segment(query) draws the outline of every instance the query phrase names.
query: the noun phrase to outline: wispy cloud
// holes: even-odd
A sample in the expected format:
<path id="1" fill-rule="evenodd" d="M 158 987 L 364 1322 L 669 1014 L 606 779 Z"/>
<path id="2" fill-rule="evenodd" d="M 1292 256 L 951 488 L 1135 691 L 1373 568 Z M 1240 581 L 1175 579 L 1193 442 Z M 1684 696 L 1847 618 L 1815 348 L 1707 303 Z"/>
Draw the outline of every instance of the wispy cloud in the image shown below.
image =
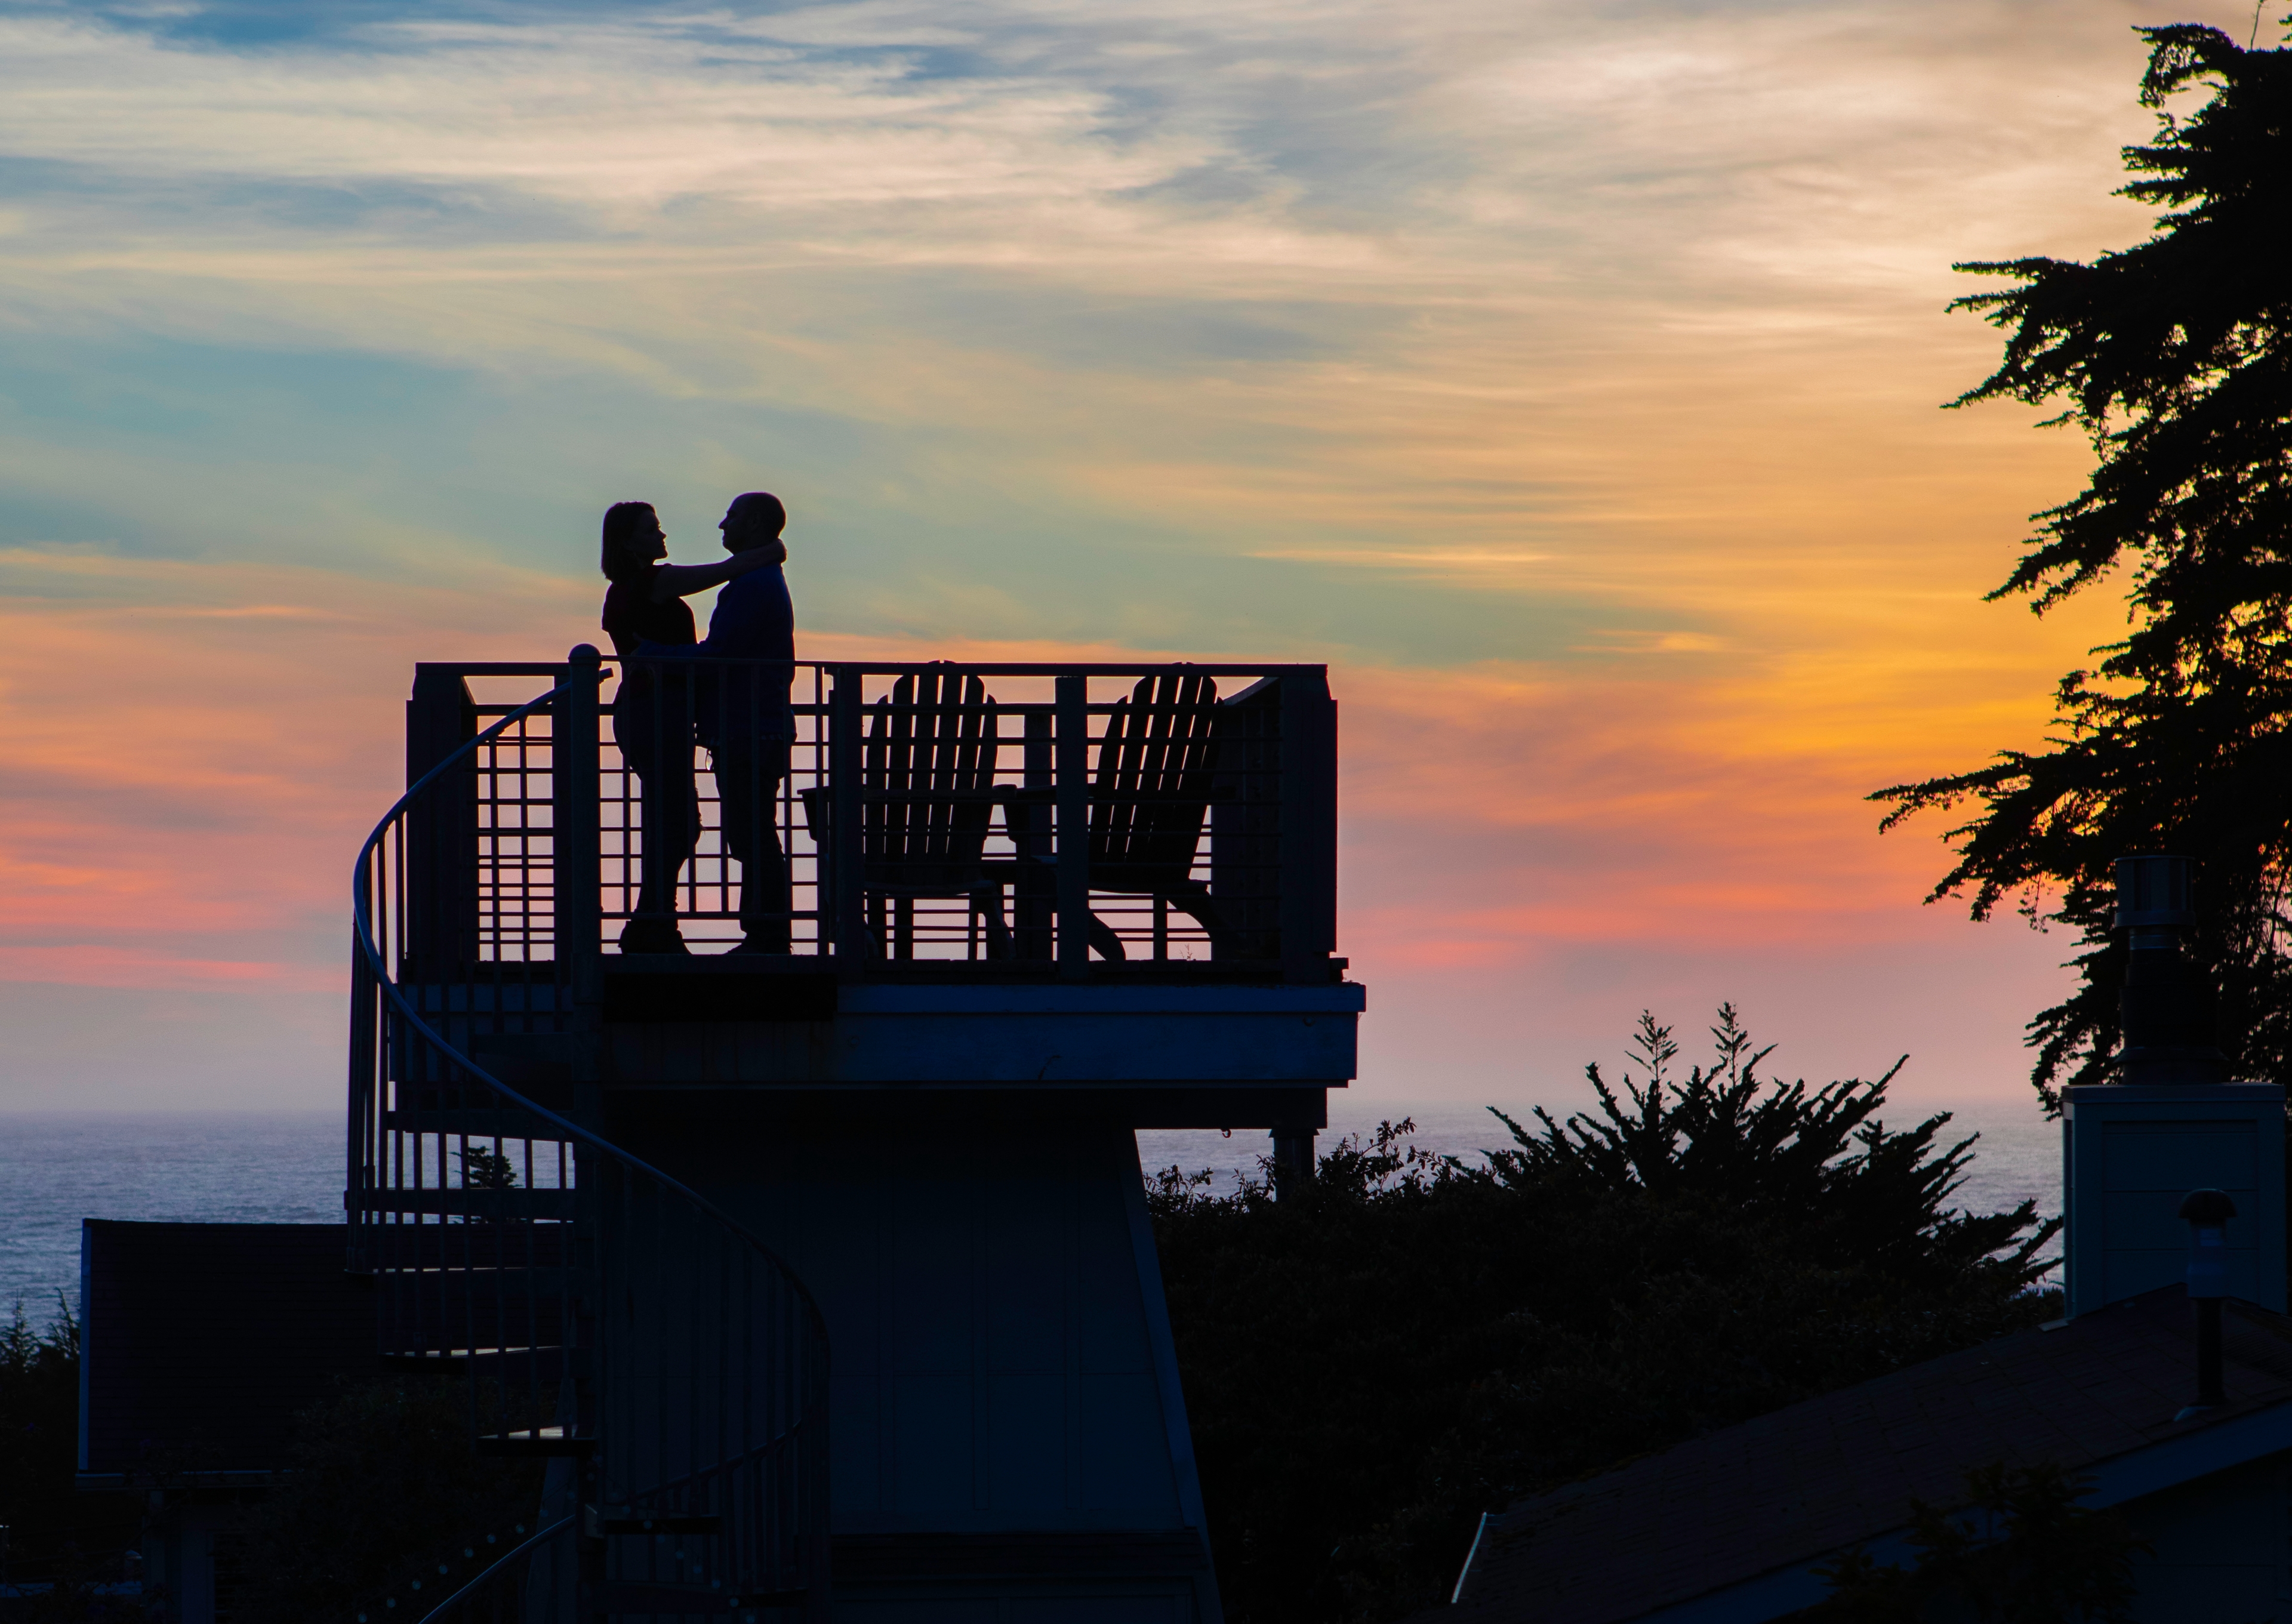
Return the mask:
<path id="1" fill-rule="evenodd" d="M 1506 569 L 1550 562 L 1554 555 L 1547 553 L 1431 549 L 1406 550 L 1344 549 L 1291 547 L 1253 552 L 1247 556 L 1272 560 L 1330 564 L 1345 567 L 1435 572 L 1449 569 L 1470 571 Z"/>
<path id="2" fill-rule="evenodd" d="M 1976 600 L 2002 574 L 2026 514 L 2075 488 L 2085 448 L 2028 433 L 2026 414 L 1934 411 L 1988 367 L 1995 335 L 1944 313 L 1953 258 L 2096 251 L 2144 229 L 2116 186 L 2118 146 L 2143 135 L 2134 0 L 1941 0 L 1937 5 L 1561 0 L 859 0 L 847 5 L 248 4 L 0 8 L 0 745 L 21 771 L 1 790 L 0 877 L 15 935 L 0 972 L 43 982 L 291 987 L 337 950 L 346 853 L 393 789 L 397 706 L 412 658 L 555 652 L 595 633 L 595 515 L 619 497 L 657 498 L 690 556 L 729 493 L 768 482 L 791 498 L 798 602 L 814 649 L 896 632 L 940 650 L 999 644 L 1333 658 L 1347 707 L 1347 925 L 1394 1047 L 1489 1071 L 1537 1034 L 1627 1024 L 1634 980 L 1724 994 L 1747 975 L 1813 1021 L 1853 1003 L 1827 966 L 1941 986 L 1971 949 L 1913 906 L 1937 853 L 1873 836 L 1860 790 L 2033 737 L 2050 677 L 2111 630 L 2102 604 L 2038 626 Z M 2001 1004 L 1973 1054 L 2010 1071 L 2016 1022 Z M 2052 973 L 1983 952 L 1981 997 Z"/>

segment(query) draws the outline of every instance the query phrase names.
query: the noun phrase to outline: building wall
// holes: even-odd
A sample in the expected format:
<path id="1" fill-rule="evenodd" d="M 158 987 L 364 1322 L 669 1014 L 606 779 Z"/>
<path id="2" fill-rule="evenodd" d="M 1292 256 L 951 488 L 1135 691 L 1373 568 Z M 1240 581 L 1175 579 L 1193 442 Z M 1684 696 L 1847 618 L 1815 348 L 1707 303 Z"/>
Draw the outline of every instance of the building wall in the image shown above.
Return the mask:
<path id="1" fill-rule="evenodd" d="M 2139 1624 L 2292 1624 L 2292 1458 L 2280 1454 L 2126 1504 L 2122 1510 L 2134 1529 L 2154 1547 L 2154 1555 L 2137 1561 L 2138 1597 L 2133 1612 Z"/>
<path id="2" fill-rule="evenodd" d="M 2182 1201 L 2192 1189 L 2223 1189 L 2235 1202 L 2239 1215 L 2227 1226 L 2229 1294 L 2280 1313 L 2286 1310 L 2282 1089 L 2259 1084 L 2141 1086 L 2107 1085 L 2067 1089 L 2064 1117 L 2067 1291 L 2070 1313 L 2083 1314 L 2183 1279 L 2189 1240 L 2189 1226 L 2177 1216 Z"/>
<path id="3" fill-rule="evenodd" d="M 686 1103 L 655 1119 L 616 1122 L 616 1138 L 718 1201 L 779 1251 L 819 1299 L 831 1335 L 833 1494 L 839 1617 L 855 1620 L 1052 1619 L 1162 1624 L 1216 1617 L 1190 1445 L 1145 1216 L 1134 1135 L 1109 1123 L 981 1119 L 981 1111 L 919 1119 L 899 1108 L 808 1117 L 739 1107 L 708 1125 L 706 1106 Z"/>

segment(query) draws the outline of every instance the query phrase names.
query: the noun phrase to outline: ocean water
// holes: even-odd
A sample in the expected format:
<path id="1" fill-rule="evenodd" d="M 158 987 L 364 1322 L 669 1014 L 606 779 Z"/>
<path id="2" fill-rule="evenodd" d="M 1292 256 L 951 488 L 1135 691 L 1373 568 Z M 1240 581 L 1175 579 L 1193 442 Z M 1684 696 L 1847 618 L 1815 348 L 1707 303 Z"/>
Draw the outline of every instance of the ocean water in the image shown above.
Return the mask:
<path id="1" fill-rule="evenodd" d="M 20 1299 L 36 1326 L 52 1321 L 59 1289 L 77 1306 L 81 1219 L 264 1223 L 340 1223 L 345 1126 L 340 1112 L 301 1114 L 192 1114 L 0 1116 L 0 1315 Z"/>
<path id="2" fill-rule="evenodd" d="M 20 1299 L 36 1325 L 51 1321 L 60 1290 L 77 1307 L 80 1219 L 330 1224 L 340 1220 L 344 1123 L 338 1114 L 209 1115 L 0 1116 L 0 1315 Z M 1971 1210 L 1998 1210 L 2031 1198 L 2050 1216 L 2060 1204 L 2059 1130 L 2029 1107 L 1992 1102 L 1956 1110 L 1949 1135 L 1981 1132 L 1973 1164 L 1956 1203 Z M 1509 1143 L 1502 1125 L 1476 1105 L 1363 1103 L 1341 1093 L 1333 1097 L 1322 1149 L 1344 1134 L 1369 1135 L 1382 1119 L 1414 1117 L 1413 1143 L 1471 1160 L 1481 1148 Z M 1150 1173 L 1172 1165 L 1212 1171 L 1222 1192 L 1271 1147 L 1259 1132 L 1146 1131 L 1138 1135 L 1142 1161 Z"/>

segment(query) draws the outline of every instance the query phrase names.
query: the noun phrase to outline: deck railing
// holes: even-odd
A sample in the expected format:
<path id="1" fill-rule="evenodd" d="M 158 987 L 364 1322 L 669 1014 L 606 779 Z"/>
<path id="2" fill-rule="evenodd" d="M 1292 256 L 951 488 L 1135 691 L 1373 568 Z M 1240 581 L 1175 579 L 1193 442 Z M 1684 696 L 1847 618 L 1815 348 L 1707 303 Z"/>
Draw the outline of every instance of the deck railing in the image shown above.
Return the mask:
<path id="1" fill-rule="evenodd" d="M 577 666 L 538 699 L 509 708 L 421 774 L 360 851 L 354 898 L 348 1196 L 351 1268 L 375 1277 L 381 1352 L 401 1369 L 462 1378 L 480 1450 L 549 1462 L 539 1519 L 569 1536 L 490 1573 L 455 1604 L 470 1615 L 555 1620 L 698 1613 L 814 1624 L 827 1618 L 827 1337 L 817 1305 L 781 1260 L 715 1206 L 576 1119 L 594 1110 L 577 1097 L 569 962 L 521 952 L 440 960 L 424 934 L 473 901 L 478 920 L 521 919 L 535 911 L 528 893 L 439 895 L 431 842 L 460 842 L 472 805 L 487 809 L 480 870 L 491 888 L 512 868 L 534 870 L 532 842 L 559 860 L 594 861 L 580 836 L 540 820 L 517 761 L 529 729 L 553 711 L 557 768 L 588 761 L 569 747 L 593 715 L 598 673 Z"/>
<path id="2" fill-rule="evenodd" d="M 408 773 L 418 778 L 532 697 L 595 665 L 610 697 L 577 682 L 480 745 L 408 829 L 408 979 L 462 980 L 464 966 L 553 965 L 564 945 L 617 953 L 631 921 L 661 901 L 647 897 L 643 844 L 690 813 L 698 835 L 675 872 L 674 922 L 690 952 L 757 949 L 834 958 L 844 975 L 1101 976 L 1123 974 L 1324 982 L 1336 973 L 1336 710 L 1323 667 L 1272 665 L 974 664 L 601 660 L 585 646 L 563 663 L 420 665 L 408 714 Z M 736 774 L 763 800 L 787 869 L 761 899 L 747 895 Z M 637 932 L 627 947 L 650 951 L 659 938 Z"/>

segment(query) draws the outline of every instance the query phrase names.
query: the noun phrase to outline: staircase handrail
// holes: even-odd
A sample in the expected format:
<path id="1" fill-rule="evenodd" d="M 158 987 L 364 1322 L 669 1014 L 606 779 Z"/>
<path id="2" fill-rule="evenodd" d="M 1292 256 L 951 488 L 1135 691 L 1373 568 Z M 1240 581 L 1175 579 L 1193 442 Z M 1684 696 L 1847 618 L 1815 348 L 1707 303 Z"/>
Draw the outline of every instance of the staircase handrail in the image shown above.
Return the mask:
<path id="1" fill-rule="evenodd" d="M 436 1624 L 507 1570 L 511 1564 L 574 1525 L 577 1516 L 571 1514 L 545 1527 L 498 1558 L 473 1579 L 417 1620 L 416 1624 Z"/>
<path id="2" fill-rule="evenodd" d="M 586 681 L 600 684 L 611 674 L 609 667 L 600 667 L 593 675 L 570 677 L 536 699 L 509 713 L 464 743 L 419 778 L 387 811 L 360 848 L 353 873 L 353 927 L 357 948 L 399 1016 L 424 1038 L 455 1057 L 458 1064 L 483 1087 L 562 1132 L 566 1139 L 583 1143 L 680 1196 L 779 1267 L 805 1307 L 824 1345 L 827 1337 L 825 1318 L 802 1278 L 779 1254 L 732 1216 L 686 1184 L 595 1133 L 527 1097 L 494 1077 L 425 1021 L 389 971 L 373 933 L 366 883 L 374 853 L 402 812 L 434 781 L 494 738 Z"/>

